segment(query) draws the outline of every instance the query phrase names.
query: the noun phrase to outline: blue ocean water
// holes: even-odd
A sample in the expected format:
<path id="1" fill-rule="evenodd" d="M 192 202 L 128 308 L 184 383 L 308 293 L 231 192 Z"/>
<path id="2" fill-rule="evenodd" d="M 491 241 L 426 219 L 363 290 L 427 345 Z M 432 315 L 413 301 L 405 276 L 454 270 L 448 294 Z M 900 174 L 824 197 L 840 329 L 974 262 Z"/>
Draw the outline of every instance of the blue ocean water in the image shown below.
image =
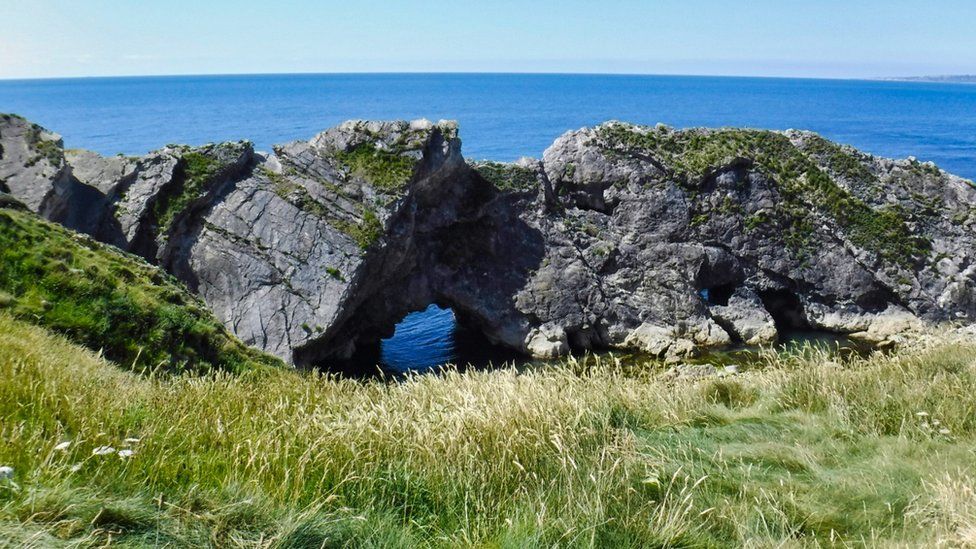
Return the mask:
<path id="1" fill-rule="evenodd" d="M 916 156 L 971 179 L 976 176 L 976 85 L 881 81 L 606 75 L 433 74 L 340 74 L 63 79 L 59 80 L 0 81 L 0 112 L 16 112 L 62 134 L 68 147 L 93 149 L 104 154 L 140 154 L 169 143 L 200 143 L 248 138 L 267 151 L 273 143 L 308 138 L 321 130 L 351 118 L 397 119 L 402 118 L 457 119 L 460 123 L 466 157 L 513 160 L 522 155 L 537 156 L 562 132 L 612 119 L 651 124 L 660 122 L 674 126 L 741 126 L 774 129 L 808 129 L 875 154 L 894 157 Z"/>
<path id="2" fill-rule="evenodd" d="M 525 357 L 520 357 L 512 351 L 494 346 L 480 334 L 459 326 L 453 311 L 431 304 L 427 309 L 409 314 L 398 323 L 393 336 L 381 342 L 379 358 L 379 363 L 396 373 L 411 371 L 428 371 L 446 364 L 454 364 L 463 367 L 470 364 L 480 367 L 525 362 Z M 369 364 L 358 364 L 360 368 L 368 368 Z"/>
<path id="3" fill-rule="evenodd" d="M 457 357 L 457 346 L 453 337 L 456 327 L 456 317 L 450 309 L 443 309 L 431 304 L 426 310 L 408 314 L 396 327 L 394 335 L 381 344 L 380 359 L 382 364 L 393 367 L 396 371 L 421 370 L 440 365 L 455 362 Z"/>
<path id="4" fill-rule="evenodd" d="M 674 126 L 735 126 L 774 129 L 808 129 L 875 154 L 893 157 L 917 156 L 967 178 L 976 178 L 976 85 L 933 83 L 836 80 L 655 76 L 480 74 L 337 74 L 333 75 L 284 75 L 112 78 L 0 81 L 0 112 L 18 113 L 63 135 L 66 147 L 91 149 L 104 154 L 141 154 L 169 143 L 200 144 L 213 141 L 251 139 L 259 149 L 269 150 L 272 144 L 309 137 L 347 119 L 443 118 L 459 120 L 465 157 L 476 159 L 514 160 L 520 156 L 537 156 L 563 132 L 612 119 L 648 124 L 663 123 Z M 478 343 L 469 344 L 450 312 L 433 307 L 401 322 L 394 337 L 383 344 L 381 361 L 398 370 L 430 367 L 447 361 L 482 360 Z"/>

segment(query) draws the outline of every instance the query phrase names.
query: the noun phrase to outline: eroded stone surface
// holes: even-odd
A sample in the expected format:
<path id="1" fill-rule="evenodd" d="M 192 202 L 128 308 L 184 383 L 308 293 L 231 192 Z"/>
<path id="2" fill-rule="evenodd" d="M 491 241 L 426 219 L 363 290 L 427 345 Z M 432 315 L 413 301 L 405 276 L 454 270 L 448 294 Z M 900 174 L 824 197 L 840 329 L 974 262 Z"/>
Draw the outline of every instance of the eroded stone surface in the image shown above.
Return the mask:
<path id="1" fill-rule="evenodd" d="M 542 160 L 467 163 L 462 157 L 455 124 L 444 122 L 348 122 L 311 138 L 275 147 L 273 154 L 256 154 L 246 142 L 163 149 L 140 158 L 104 157 L 78 150 L 63 156 L 57 137 L 16 117 L 0 119 L 0 188 L 47 217 L 158 262 L 196 291 L 241 339 L 301 366 L 328 363 L 387 337 L 400 317 L 433 303 L 454 309 L 460 321 L 495 342 L 536 356 L 553 357 L 575 350 L 625 346 L 672 358 L 734 343 L 766 344 L 789 329 L 821 329 L 884 345 L 925 323 L 952 321 L 971 324 L 976 314 L 976 191 L 969 182 L 917 161 L 880 159 L 829 142 L 812 133 L 735 130 L 682 130 L 611 123 L 565 134 L 546 151 Z"/>
<path id="2" fill-rule="evenodd" d="M 60 136 L 26 120 L 16 115 L 0 115 L 0 192 L 8 192 L 35 212 L 47 212 L 50 208 L 49 202 L 55 191 L 55 186 L 64 181 L 66 174 L 63 150 L 63 143 Z"/>
<path id="3" fill-rule="evenodd" d="M 709 310 L 713 317 L 731 336 L 748 345 L 763 345 L 776 342 L 778 335 L 774 319 L 764 307 L 760 298 L 754 291 L 746 287 L 741 287 L 736 289 L 725 305 L 710 305 Z"/>

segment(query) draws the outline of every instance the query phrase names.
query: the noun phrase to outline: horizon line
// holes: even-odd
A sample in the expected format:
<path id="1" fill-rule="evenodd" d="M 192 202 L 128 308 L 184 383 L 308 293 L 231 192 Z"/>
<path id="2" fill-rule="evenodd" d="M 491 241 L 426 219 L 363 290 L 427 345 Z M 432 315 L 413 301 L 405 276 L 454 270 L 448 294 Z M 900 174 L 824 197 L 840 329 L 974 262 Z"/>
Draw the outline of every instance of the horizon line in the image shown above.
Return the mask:
<path id="1" fill-rule="evenodd" d="M 561 71 L 407 71 L 310 71 L 288 72 L 243 72 L 211 73 L 184 73 L 116 75 L 56 76 L 32 77 L 0 77 L 0 82 L 15 82 L 106 79 L 149 78 L 223 77 L 305 76 L 402 75 L 455 75 L 542 76 L 598 76 L 718 78 L 806 80 L 855 81 L 885 81 L 913 83 L 938 83 L 918 79 L 937 78 L 936 76 L 865 76 L 861 77 L 819 76 L 749 75 L 727 74 L 675 73 L 636 72 Z M 939 75 L 940 77 L 953 76 L 966 76 L 965 75 Z"/>

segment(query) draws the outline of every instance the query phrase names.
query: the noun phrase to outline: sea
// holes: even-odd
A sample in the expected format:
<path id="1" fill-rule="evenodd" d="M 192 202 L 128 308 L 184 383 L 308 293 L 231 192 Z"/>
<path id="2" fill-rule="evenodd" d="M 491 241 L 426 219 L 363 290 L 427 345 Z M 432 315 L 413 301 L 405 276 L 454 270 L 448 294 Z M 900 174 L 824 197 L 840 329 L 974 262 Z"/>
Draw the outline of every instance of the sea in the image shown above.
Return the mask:
<path id="1" fill-rule="evenodd" d="M 449 119 L 459 121 L 465 158 L 510 161 L 523 156 L 540 157 L 547 146 L 564 132 L 610 120 L 684 127 L 696 126 L 810 130 L 877 155 L 898 158 L 912 156 L 967 178 L 976 179 L 976 85 L 950 83 L 731 77 L 616 75 L 525 74 L 304 74 L 292 75 L 186 76 L 24 80 L 0 80 L 0 112 L 18 114 L 61 134 L 67 148 L 87 148 L 103 154 L 141 154 L 171 143 L 201 144 L 214 141 L 250 139 L 259 150 L 269 150 L 273 144 L 309 138 L 320 131 L 349 119 Z M 456 324 L 453 312 L 433 306 L 409 315 L 397 325 L 394 336 L 381 344 L 379 360 L 384 369 L 395 372 L 435 369 L 446 363 L 480 363 L 503 360 L 505 352 L 491 349 Z"/>

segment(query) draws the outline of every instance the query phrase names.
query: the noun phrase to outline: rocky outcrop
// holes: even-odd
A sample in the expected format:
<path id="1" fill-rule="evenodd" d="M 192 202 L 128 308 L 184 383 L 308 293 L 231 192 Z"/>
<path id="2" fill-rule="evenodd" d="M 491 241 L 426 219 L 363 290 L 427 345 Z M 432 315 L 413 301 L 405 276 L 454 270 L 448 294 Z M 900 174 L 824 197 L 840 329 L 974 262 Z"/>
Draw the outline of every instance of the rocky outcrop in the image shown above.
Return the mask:
<path id="1" fill-rule="evenodd" d="M 34 211 L 48 214 L 58 202 L 56 196 L 58 187 L 63 186 L 68 178 L 64 157 L 62 140 L 60 136 L 26 120 L 16 115 L 0 115 L 0 192 L 10 193 L 29 208 Z"/>
<path id="2" fill-rule="evenodd" d="M 970 183 L 918 162 L 881 160 L 832 143 L 810 133 L 737 130 L 676 130 L 613 123 L 564 135 L 545 153 L 545 171 L 560 201 L 562 222 L 572 219 L 584 230 L 561 230 L 576 237 L 581 256 L 604 249 L 612 268 L 588 270 L 602 280 L 603 300 L 571 311 L 586 319 L 568 328 L 569 333 L 592 332 L 594 326 L 604 326 L 604 344 L 614 346 L 630 337 L 652 352 L 720 343 L 711 323 L 718 323 L 735 340 L 761 342 L 770 339 L 769 316 L 778 330 L 806 328 L 861 335 L 886 332 L 877 327 L 907 315 L 933 321 L 974 318 L 973 238 L 976 192 Z M 574 268 L 587 268 L 585 261 L 553 267 L 547 274 L 560 285 Z"/>
<path id="3" fill-rule="evenodd" d="M 466 163 L 454 124 L 445 122 L 349 122 L 310 139 L 278 146 L 269 154 L 255 153 L 247 142 L 190 147 L 169 147 L 140 158 L 104 157 L 85 152 L 62 153 L 57 137 L 18 118 L 5 117 L 0 124 L 0 176 L 7 191 L 44 216 L 157 262 L 195 290 L 239 338 L 300 366 L 325 364 L 376 344 L 407 313 L 434 304 L 453 308 L 460 322 L 500 344 L 535 356 L 554 357 L 576 350 L 616 347 L 635 348 L 658 355 L 686 355 L 708 347 L 769 343 L 790 329 L 812 329 L 843 333 L 881 344 L 923 323 L 976 319 L 976 192 L 971 183 L 914 160 L 895 161 L 873 157 L 804 132 L 651 128 L 613 122 L 563 135 L 536 161 Z"/>

